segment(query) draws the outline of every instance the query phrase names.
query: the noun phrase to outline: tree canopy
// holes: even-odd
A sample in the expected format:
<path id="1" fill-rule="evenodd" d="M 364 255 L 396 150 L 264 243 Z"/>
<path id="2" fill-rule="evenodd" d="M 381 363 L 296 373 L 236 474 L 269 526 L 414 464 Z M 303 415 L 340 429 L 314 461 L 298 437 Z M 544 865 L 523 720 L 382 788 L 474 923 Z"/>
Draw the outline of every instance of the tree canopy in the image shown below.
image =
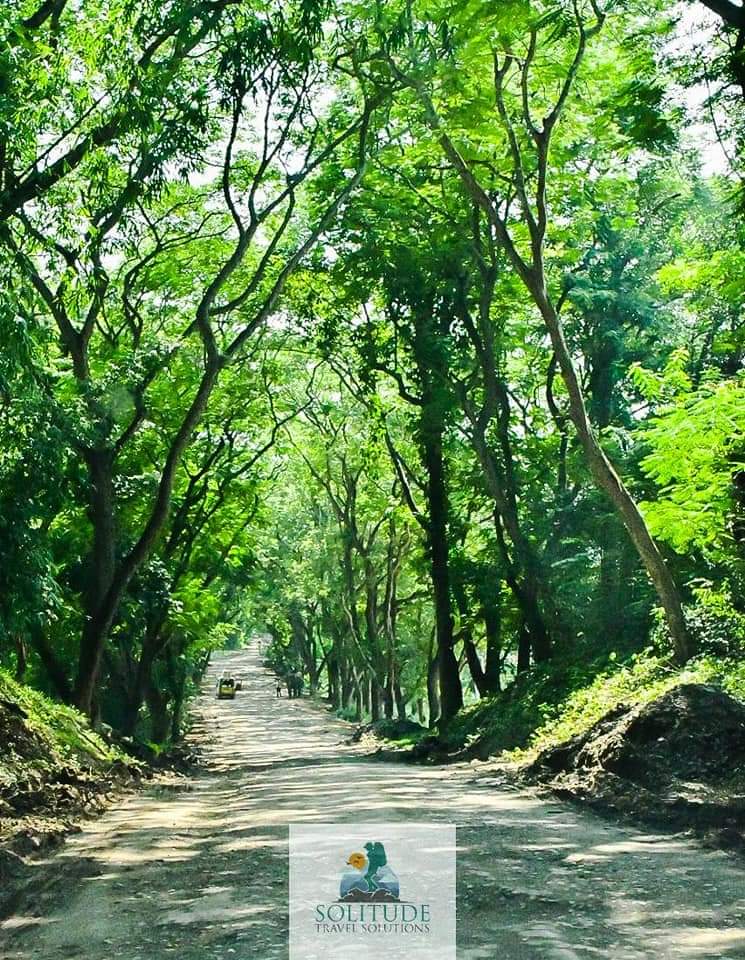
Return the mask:
<path id="1" fill-rule="evenodd" d="M 679 4 L 561 0 L 254 3 L 250 0 L 44 1 L 11 0 L 0 13 L 0 326 L 0 665 L 127 733 L 162 743 L 179 735 L 186 700 L 213 650 L 258 631 L 272 635 L 267 659 L 281 673 L 299 672 L 346 717 L 411 717 L 444 728 L 464 706 L 497 694 L 531 671 L 590 664 L 597 672 L 650 646 L 680 663 L 709 650 L 713 621 L 735 654 L 745 612 L 745 349 L 742 198 L 743 8 L 724 2 Z"/>

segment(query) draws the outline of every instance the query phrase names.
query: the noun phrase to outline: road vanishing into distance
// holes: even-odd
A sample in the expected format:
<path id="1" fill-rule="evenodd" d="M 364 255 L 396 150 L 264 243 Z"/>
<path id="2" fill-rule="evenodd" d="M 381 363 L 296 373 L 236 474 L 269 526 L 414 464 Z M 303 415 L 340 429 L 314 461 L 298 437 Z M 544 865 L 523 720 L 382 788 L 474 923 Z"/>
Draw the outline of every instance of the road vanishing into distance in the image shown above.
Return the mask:
<path id="1" fill-rule="evenodd" d="M 465 960 L 675 960 L 745 958 L 745 869 L 724 853 L 705 850 L 693 842 L 603 821 L 591 813 L 517 789 L 479 766 L 421 767 L 367 759 L 361 746 L 346 744 L 352 728 L 309 699 L 276 699 L 274 675 L 263 669 L 257 646 L 214 656 L 189 738 L 199 743 L 205 767 L 178 786 L 158 783 L 127 795 L 46 860 L 36 863 L 30 891 L 0 930 L 0 956 L 5 960 L 166 960 L 285 960 L 287 956 L 288 824 L 394 820 L 455 822 L 458 829 L 458 959 Z M 245 679 L 235 702 L 214 699 L 215 676 L 225 668 Z"/>

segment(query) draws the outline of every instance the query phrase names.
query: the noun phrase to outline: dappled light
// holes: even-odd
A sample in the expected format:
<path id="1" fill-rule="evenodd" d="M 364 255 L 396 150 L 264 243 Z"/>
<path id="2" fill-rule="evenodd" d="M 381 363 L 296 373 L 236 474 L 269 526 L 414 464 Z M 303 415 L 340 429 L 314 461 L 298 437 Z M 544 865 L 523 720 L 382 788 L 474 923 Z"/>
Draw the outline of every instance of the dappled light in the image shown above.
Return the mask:
<path id="1" fill-rule="evenodd" d="M 0 960 L 469 960 L 745 960 L 745 0 L 0 0 Z"/>
<path id="2" fill-rule="evenodd" d="M 459 957 L 558 960 L 569 958 L 718 958 L 742 956 L 745 945 L 745 877 L 724 854 L 705 851 L 684 839 L 615 826 L 552 801 L 497 784 L 492 774 L 479 778 L 479 765 L 425 768 L 366 759 L 362 747 L 346 743 L 353 728 L 305 699 L 290 701 L 275 698 L 272 675 L 262 667 L 256 649 L 215 657 L 206 679 L 190 738 L 204 743 L 205 770 L 176 792 L 151 788 L 142 796 L 131 796 L 71 841 L 59 855 L 35 868 L 58 887 L 46 913 L 50 889 L 41 888 L 38 916 L 17 915 L 3 925 L 8 960 L 57 960 L 78 955 L 89 960 L 165 956 L 176 949 L 183 958 L 286 958 L 287 909 L 287 824 L 413 820 L 455 822 L 458 827 Z M 226 667 L 245 679 L 236 701 L 216 701 L 213 695 L 214 674 Z"/>

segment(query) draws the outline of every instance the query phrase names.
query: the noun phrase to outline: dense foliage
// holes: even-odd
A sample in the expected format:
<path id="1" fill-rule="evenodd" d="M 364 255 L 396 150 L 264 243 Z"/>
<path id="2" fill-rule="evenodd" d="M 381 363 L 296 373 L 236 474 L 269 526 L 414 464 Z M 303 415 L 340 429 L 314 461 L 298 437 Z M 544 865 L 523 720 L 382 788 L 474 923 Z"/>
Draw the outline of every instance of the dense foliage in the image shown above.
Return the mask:
<path id="1" fill-rule="evenodd" d="M 480 700 L 539 706 L 542 689 L 572 690 L 654 646 L 654 664 L 736 661 L 745 645 L 745 286 L 741 189 L 745 22 L 731 5 L 544 0 L 360 3 L 149 0 L 111 3 L 11 0 L 0 13 L 0 326 L 0 663 L 24 680 L 129 733 L 160 743 L 180 735 L 184 705 L 214 648 L 242 643 L 253 631 L 272 635 L 268 658 L 280 673 L 299 673 L 345 717 L 411 717 L 444 728 Z"/>

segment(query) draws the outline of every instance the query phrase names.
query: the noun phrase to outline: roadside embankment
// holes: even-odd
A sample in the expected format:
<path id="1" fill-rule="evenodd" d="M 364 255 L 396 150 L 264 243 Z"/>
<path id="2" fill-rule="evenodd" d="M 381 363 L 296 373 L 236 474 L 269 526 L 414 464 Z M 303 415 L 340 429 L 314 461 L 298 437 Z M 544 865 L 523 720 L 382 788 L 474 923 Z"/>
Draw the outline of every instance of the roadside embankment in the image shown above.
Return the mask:
<path id="1" fill-rule="evenodd" d="M 60 843 L 67 834 L 76 829 L 79 819 L 101 811 L 121 788 L 152 776 L 146 764 L 130 756 L 108 739 L 93 730 L 85 717 L 73 708 L 63 705 L 12 679 L 7 673 L 0 671 L 0 909 L 22 879 L 29 858 Z"/>

